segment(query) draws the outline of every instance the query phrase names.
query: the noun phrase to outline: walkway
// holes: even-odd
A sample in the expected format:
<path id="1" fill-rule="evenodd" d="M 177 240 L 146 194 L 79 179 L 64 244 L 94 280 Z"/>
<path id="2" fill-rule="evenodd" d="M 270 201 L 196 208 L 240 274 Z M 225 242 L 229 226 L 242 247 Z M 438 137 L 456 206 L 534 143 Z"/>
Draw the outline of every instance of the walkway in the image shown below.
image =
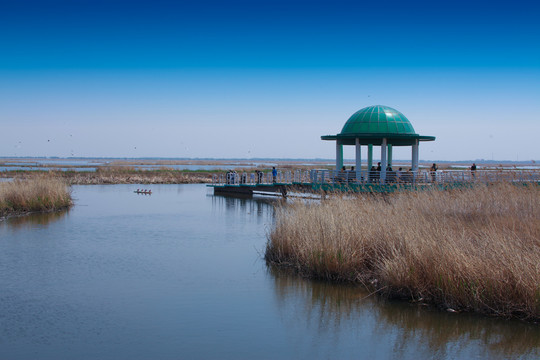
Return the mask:
<path id="1" fill-rule="evenodd" d="M 436 186 L 442 187 L 457 186 L 473 183 L 518 182 L 533 182 L 540 183 L 540 169 L 536 170 L 477 170 L 473 172 L 469 170 L 441 170 L 434 172 L 423 170 L 416 172 L 405 172 L 387 171 L 384 183 L 380 182 L 380 173 L 364 171 L 307 170 L 279 170 L 275 180 L 270 172 L 266 173 L 250 173 L 246 172 L 238 173 L 214 174 L 211 187 L 214 187 L 215 193 L 239 193 L 248 195 L 257 192 L 286 194 L 292 190 L 304 192 L 310 191 L 321 192 L 341 191 L 346 192 L 392 192 L 398 189 L 421 188 Z"/>

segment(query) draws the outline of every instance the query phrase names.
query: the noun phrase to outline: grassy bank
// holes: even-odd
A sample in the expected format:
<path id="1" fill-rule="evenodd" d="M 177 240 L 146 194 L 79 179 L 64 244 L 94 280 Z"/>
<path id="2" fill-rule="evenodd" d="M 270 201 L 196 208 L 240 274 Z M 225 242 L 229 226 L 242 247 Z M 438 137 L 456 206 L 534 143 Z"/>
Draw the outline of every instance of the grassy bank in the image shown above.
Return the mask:
<path id="1" fill-rule="evenodd" d="M 54 211 L 69 207 L 72 203 L 70 189 L 63 180 L 50 177 L 37 177 L 29 180 L 17 180 L 10 182 L 0 183 L 0 217 L 16 214 L 20 214 L 28 212 L 35 212 Z"/>
<path id="2" fill-rule="evenodd" d="M 18 179 L 31 179 L 45 175 L 61 179 L 71 185 L 87 185 L 110 184 L 177 184 L 200 183 L 207 183 L 211 182 L 213 172 L 207 171 L 197 171 L 166 169 L 148 170 L 140 170 L 130 167 L 99 167 L 96 172 L 68 171 L 56 171 L 52 170 L 48 171 L 7 171 L 2 174 L 5 177 L 12 177 Z"/>
<path id="3" fill-rule="evenodd" d="M 194 172 L 183 170 L 165 169 L 147 170 L 140 170 L 130 167 L 99 167 L 96 172 L 57 172 L 55 176 L 60 176 L 64 178 L 71 184 L 177 184 L 200 183 L 211 182 L 211 174 L 207 172 Z"/>
<path id="4" fill-rule="evenodd" d="M 384 197 L 369 197 L 354 199 L 333 199 L 317 204 L 296 203 L 279 208 L 275 226 L 270 234 L 265 256 L 268 262 L 293 268 L 306 276 L 331 280 L 362 283 L 382 294 L 435 304 L 448 309 L 474 311 L 491 314 L 540 320 L 540 187 L 536 185 L 524 186 L 498 184 L 490 186 L 479 185 L 470 189 L 443 191 L 406 192 Z"/>

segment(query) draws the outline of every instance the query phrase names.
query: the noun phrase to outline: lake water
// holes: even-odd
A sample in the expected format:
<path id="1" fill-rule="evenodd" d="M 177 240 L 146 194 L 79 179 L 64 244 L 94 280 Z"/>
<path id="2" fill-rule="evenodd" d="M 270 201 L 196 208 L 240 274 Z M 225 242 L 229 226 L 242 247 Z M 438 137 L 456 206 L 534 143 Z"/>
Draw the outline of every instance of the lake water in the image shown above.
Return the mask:
<path id="1" fill-rule="evenodd" d="M 132 193 L 141 185 L 73 186 L 75 205 L 69 212 L 13 218 L 0 222 L 0 359 L 428 359 L 512 358 L 535 359 L 540 358 L 540 325 L 465 314 L 451 314 L 405 302 L 390 302 L 367 294 L 359 288 L 306 280 L 266 266 L 263 256 L 267 233 L 273 222 L 273 199 L 242 199 L 212 196 L 204 185 L 152 185 L 152 196 Z"/>

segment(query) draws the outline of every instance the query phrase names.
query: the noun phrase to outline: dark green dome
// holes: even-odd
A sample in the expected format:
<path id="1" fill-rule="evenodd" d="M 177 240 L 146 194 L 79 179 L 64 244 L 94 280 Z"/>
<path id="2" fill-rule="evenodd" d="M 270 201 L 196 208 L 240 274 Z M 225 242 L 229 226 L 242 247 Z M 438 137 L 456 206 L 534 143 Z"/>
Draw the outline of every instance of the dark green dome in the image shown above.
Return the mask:
<path id="1" fill-rule="evenodd" d="M 347 121 L 343 127 L 341 133 L 334 135 L 327 135 L 321 136 L 321 140 L 336 140 L 342 145 L 354 145 L 358 142 L 365 145 L 380 145 L 385 138 L 387 143 L 396 146 L 410 146 L 415 144 L 419 141 L 434 141 L 436 137 L 430 136 L 423 136 L 416 133 L 412 125 L 406 117 L 400 112 L 387 106 L 379 105 L 373 105 L 362 109 L 353 114 Z"/>
<path id="2" fill-rule="evenodd" d="M 403 135 L 412 135 L 416 134 L 412 125 L 406 117 L 400 112 L 387 106 L 379 105 L 374 105 L 362 109 L 353 114 L 344 125 L 340 135 L 345 135 L 360 134 L 364 135 L 368 134 Z"/>

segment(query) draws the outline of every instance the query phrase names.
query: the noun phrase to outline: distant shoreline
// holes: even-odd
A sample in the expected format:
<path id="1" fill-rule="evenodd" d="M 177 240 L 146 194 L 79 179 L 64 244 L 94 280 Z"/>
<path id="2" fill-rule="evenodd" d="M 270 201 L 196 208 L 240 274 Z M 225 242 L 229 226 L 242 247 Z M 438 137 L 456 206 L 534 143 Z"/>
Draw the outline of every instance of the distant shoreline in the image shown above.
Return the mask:
<path id="1" fill-rule="evenodd" d="M 272 159 L 256 161 L 251 159 L 206 160 L 152 159 L 122 159 L 108 160 L 96 158 L 0 158 L 0 178 L 23 179 L 33 178 L 46 174 L 64 180 L 71 185 L 112 184 L 178 184 L 211 183 L 213 174 L 222 174 L 233 169 L 238 172 L 270 171 L 274 166 L 281 170 L 303 170 L 320 169 L 335 170 L 335 164 L 333 160 L 296 160 Z M 540 170 L 540 166 L 535 163 L 520 164 L 500 163 L 490 165 L 478 162 L 476 167 L 480 170 Z M 439 163 L 439 170 L 453 170 L 462 171 L 468 169 L 471 163 Z M 394 160 L 394 168 L 402 167 L 406 169 L 410 167 L 410 163 Z M 426 170 L 431 166 L 432 162 L 422 162 L 419 169 Z M 344 162 L 347 168 L 354 166 L 354 162 Z M 362 166 L 365 170 L 365 161 Z"/>
<path id="2" fill-rule="evenodd" d="M 34 160 L 61 161 L 65 160 L 74 161 L 78 160 L 89 161 L 93 160 L 100 161 L 106 161 L 112 163 L 125 161 L 135 163 L 143 162 L 144 163 L 163 162 L 180 163 L 178 164 L 189 163 L 207 163 L 218 164 L 230 162 L 273 162 L 278 164 L 287 163 L 307 162 L 316 164 L 321 163 L 335 163 L 335 158 L 267 158 L 263 157 L 257 158 L 196 158 L 174 157 L 58 157 L 54 156 L 50 157 L 45 156 L 41 157 L 24 156 L 20 157 L 14 156 L 0 156 L 0 165 L 6 162 L 13 160 L 19 161 L 24 160 Z M 489 165 L 493 166 L 498 164 L 507 165 L 531 165 L 540 167 L 540 159 L 520 160 L 493 160 L 481 159 L 459 160 L 447 160 L 427 159 L 418 161 L 423 164 L 439 163 L 444 164 L 467 164 L 472 163 Z M 402 164 L 411 162 L 410 159 L 394 159 L 394 162 Z M 355 159 L 344 159 L 344 162 L 354 164 Z M 362 163 L 366 163 L 365 158 Z"/>

